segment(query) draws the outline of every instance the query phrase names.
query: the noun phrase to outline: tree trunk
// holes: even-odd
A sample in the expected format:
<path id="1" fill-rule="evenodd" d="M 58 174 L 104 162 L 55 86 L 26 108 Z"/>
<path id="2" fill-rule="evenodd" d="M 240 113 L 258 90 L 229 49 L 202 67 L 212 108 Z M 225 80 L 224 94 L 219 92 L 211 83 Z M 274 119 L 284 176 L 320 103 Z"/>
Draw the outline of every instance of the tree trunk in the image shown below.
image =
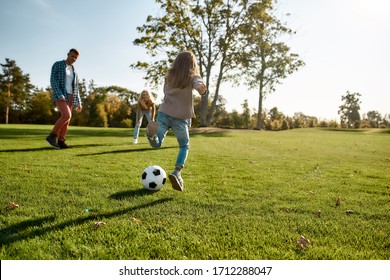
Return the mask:
<path id="1" fill-rule="evenodd" d="M 259 87 L 259 95 L 258 108 L 257 125 L 256 129 L 261 130 L 263 128 L 262 125 L 262 111 L 263 93 L 263 82 L 261 79 Z"/>
<path id="2" fill-rule="evenodd" d="M 9 116 L 10 102 L 10 88 L 11 84 L 12 83 L 8 82 L 8 95 L 7 99 L 6 112 L 6 120 L 5 124 L 8 124 L 9 120 Z"/>
<path id="3" fill-rule="evenodd" d="M 220 86 L 222 81 L 224 70 L 224 66 L 226 58 L 226 57 L 224 54 L 220 63 L 220 67 L 216 85 L 215 94 L 212 102 L 211 107 L 208 114 L 207 122 L 207 126 L 210 126 L 212 122 L 215 109 L 216 109 L 216 105 L 218 101 L 219 93 Z"/>
<path id="4" fill-rule="evenodd" d="M 206 95 L 202 96 L 201 99 L 200 119 L 200 127 L 207 127 L 207 115 L 208 103 L 208 99 L 209 93 L 206 93 Z"/>
<path id="5" fill-rule="evenodd" d="M 213 100 L 211 104 L 211 107 L 208 114 L 207 121 L 207 126 L 210 126 L 213 120 L 213 117 L 216 106 L 216 104 L 218 100 L 220 84 L 220 79 L 218 79 L 216 87 L 215 94 Z"/>

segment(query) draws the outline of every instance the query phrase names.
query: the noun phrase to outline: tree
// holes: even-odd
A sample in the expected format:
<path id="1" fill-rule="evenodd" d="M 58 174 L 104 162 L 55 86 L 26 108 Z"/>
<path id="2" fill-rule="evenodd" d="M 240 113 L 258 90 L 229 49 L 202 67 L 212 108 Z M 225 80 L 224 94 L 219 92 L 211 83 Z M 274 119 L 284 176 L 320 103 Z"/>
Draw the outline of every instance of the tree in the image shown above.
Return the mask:
<path id="1" fill-rule="evenodd" d="M 81 112 L 76 112 L 78 113 L 73 114 L 71 121 L 71 125 L 80 126 L 87 126 L 88 124 L 90 107 L 89 96 L 89 92 L 92 92 L 94 88 L 90 85 L 90 91 L 87 90 L 87 86 L 86 81 L 85 79 L 81 79 L 78 84 L 78 88 L 81 100 L 81 103 L 83 108 Z M 89 82 L 93 85 L 93 79 Z"/>
<path id="2" fill-rule="evenodd" d="M 367 113 L 367 119 L 369 122 L 371 127 L 374 128 L 378 128 L 383 119 L 382 118 L 381 114 L 377 111 L 370 111 L 368 112 Z"/>
<path id="3" fill-rule="evenodd" d="M 8 124 L 11 110 L 13 110 L 21 116 L 23 112 L 27 109 L 27 103 L 30 96 L 31 92 L 34 87 L 30 82 L 29 74 L 23 74 L 22 70 L 17 66 L 15 61 L 10 59 L 6 58 L 6 62 L 1 65 L 3 69 L 3 74 L 0 74 L 0 85 L 1 101 L 0 109 L 4 112 L 5 110 L 5 123 Z"/>
<path id="4" fill-rule="evenodd" d="M 121 126 L 122 121 L 129 118 L 132 110 L 131 109 L 132 105 L 136 103 L 138 95 L 136 92 L 117 86 L 111 86 L 107 87 L 93 87 L 93 91 L 89 94 L 87 102 L 89 110 L 88 115 L 89 116 L 88 125 L 95 126 L 100 126 L 107 127 L 112 126 L 117 127 Z"/>
<path id="5" fill-rule="evenodd" d="M 285 117 L 283 113 L 279 111 L 277 107 L 273 107 L 269 112 L 268 114 L 270 119 L 273 121 L 275 120 L 279 120 L 280 121 Z"/>
<path id="6" fill-rule="evenodd" d="M 294 32 L 286 26 L 284 26 L 272 13 L 275 0 L 263 0 L 252 3 L 246 13 L 247 22 L 242 27 L 243 40 L 241 49 L 243 50 L 241 60 L 243 67 L 244 74 L 246 77 L 246 83 L 250 89 L 257 89 L 259 94 L 258 109 L 257 129 L 262 129 L 262 114 L 263 100 L 267 94 L 274 92 L 276 85 L 281 83 L 281 81 L 304 65 L 304 61 L 300 60 L 298 55 L 290 52 L 290 48 L 280 39 L 284 37 L 291 36 Z"/>
<path id="7" fill-rule="evenodd" d="M 53 115 L 54 110 L 52 103 L 51 95 L 49 91 L 36 91 L 32 96 L 29 102 L 28 116 L 29 122 L 36 124 L 45 124 L 54 122 Z"/>
<path id="8" fill-rule="evenodd" d="M 201 73 L 208 87 L 208 91 L 201 99 L 200 126 L 207 126 L 211 124 L 219 99 L 220 86 L 223 81 L 239 79 L 240 72 L 233 70 L 237 68 L 236 59 L 240 52 L 236 43 L 240 26 L 246 21 L 245 17 L 248 0 L 210 0 L 206 1 L 192 0 L 155 0 L 160 4 L 162 16 L 158 17 L 147 16 L 146 24 L 136 29 L 141 33 L 145 33 L 142 37 L 134 40 L 133 44 L 145 47 L 147 51 L 156 61 L 151 63 L 138 61 L 130 66 L 136 69 L 146 70 L 145 78 L 154 86 L 158 86 L 163 79 L 167 69 L 172 60 L 181 50 L 192 50 L 198 59 Z M 210 105 L 208 101 L 210 95 L 213 99 Z M 211 95 L 210 89 L 215 89 Z"/>
<path id="9" fill-rule="evenodd" d="M 249 129 L 250 127 L 251 116 L 249 106 L 248 101 L 249 100 L 245 99 L 243 104 L 241 104 L 243 111 L 242 115 L 244 123 L 245 128 Z"/>
<path id="10" fill-rule="evenodd" d="M 361 100 L 360 102 L 359 97 L 362 95 L 359 93 L 351 93 L 347 91 L 346 95 L 341 97 L 341 99 L 344 103 L 340 106 L 339 107 L 338 113 L 340 116 L 340 120 L 342 125 L 346 123 L 348 129 L 351 128 L 359 128 L 360 126 L 360 115 L 359 113 Z"/>

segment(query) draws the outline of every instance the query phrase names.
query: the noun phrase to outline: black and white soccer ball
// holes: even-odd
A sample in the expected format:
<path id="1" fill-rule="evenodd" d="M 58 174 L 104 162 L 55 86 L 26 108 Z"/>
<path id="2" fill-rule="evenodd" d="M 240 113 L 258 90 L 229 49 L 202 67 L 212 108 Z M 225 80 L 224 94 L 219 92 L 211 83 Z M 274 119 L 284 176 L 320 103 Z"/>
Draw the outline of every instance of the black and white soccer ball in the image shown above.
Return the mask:
<path id="1" fill-rule="evenodd" d="M 142 184 L 145 189 L 155 191 L 159 190 L 164 187 L 164 186 L 166 182 L 166 173 L 162 167 L 155 165 L 146 168 L 143 172 L 141 178 L 141 182 Z"/>

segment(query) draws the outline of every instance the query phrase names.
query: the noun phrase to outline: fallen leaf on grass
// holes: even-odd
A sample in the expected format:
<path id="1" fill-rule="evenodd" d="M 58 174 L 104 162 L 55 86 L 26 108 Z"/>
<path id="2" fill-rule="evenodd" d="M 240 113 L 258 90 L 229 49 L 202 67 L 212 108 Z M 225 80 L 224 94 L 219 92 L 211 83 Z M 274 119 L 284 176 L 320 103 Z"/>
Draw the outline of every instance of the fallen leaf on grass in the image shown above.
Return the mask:
<path id="1" fill-rule="evenodd" d="M 142 221 L 134 217 L 132 217 L 131 220 L 135 222 L 140 222 Z"/>
<path id="2" fill-rule="evenodd" d="M 104 222 L 98 221 L 100 222 L 95 222 L 91 225 L 94 227 L 98 228 L 107 224 Z"/>
<path id="3" fill-rule="evenodd" d="M 320 210 L 313 212 L 313 214 L 319 217 L 321 216 L 321 210 Z"/>
<path id="4" fill-rule="evenodd" d="M 15 203 L 14 201 L 10 201 L 10 202 L 7 206 L 8 209 L 14 209 L 19 208 L 19 204 Z"/>
<path id="5" fill-rule="evenodd" d="M 302 249 L 307 248 L 308 248 L 308 247 L 311 243 L 309 239 L 306 238 L 302 235 L 301 234 L 299 241 L 298 239 L 297 244 L 298 248 Z"/>

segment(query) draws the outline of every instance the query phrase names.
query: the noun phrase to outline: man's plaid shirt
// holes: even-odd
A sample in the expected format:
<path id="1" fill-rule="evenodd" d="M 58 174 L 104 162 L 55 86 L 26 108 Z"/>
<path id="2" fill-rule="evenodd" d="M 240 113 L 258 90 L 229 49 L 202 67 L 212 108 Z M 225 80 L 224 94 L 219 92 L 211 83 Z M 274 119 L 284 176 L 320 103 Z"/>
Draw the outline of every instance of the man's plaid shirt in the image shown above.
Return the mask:
<path id="1" fill-rule="evenodd" d="M 58 61 L 53 64 L 51 72 L 50 82 L 53 94 L 53 103 L 59 99 L 65 99 L 69 105 L 68 93 L 66 91 L 66 64 L 65 60 L 61 60 L 63 61 Z M 73 86 L 72 84 L 73 90 L 72 94 L 73 96 L 73 100 L 72 105 L 78 107 L 76 106 L 81 106 L 81 100 L 78 89 L 78 76 L 73 66 L 74 75 Z"/>

